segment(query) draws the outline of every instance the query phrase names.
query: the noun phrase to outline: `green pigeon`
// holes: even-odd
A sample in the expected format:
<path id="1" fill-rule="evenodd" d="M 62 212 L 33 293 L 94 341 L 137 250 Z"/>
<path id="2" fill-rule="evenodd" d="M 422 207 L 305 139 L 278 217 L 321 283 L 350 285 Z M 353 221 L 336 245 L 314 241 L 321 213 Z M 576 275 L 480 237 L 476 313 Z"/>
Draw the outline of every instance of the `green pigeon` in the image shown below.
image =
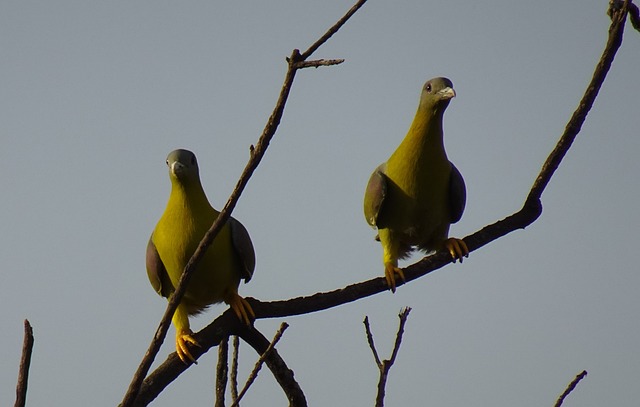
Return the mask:
<path id="1" fill-rule="evenodd" d="M 463 178 L 457 168 L 448 160 L 443 143 L 443 115 L 451 99 L 456 96 L 452 83 L 448 78 L 438 77 L 427 81 L 423 86 L 418 109 L 406 136 L 390 158 L 373 172 L 367 186 L 364 199 L 364 212 L 367 222 L 378 230 L 378 238 L 382 246 L 386 280 L 390 289 L 395 293 L 397 273 L 403 281 L 405 276 L 398 266 L 398 260 L 406 258 L 416 249 L 427 252 L 445 248 L 450 252 L 454 262 L 468 256 L 469 252 L 464 240 L 448 237 L 450 225 L 460 220 L 466 204 L 466 190 Z"/>
<path id="2" fill-rule="evenodd" d="M 220 214 L 210 204 L 201 185 L 196 157 L 191 151 L 179 149 L 169 153 L 166 161 L 171 182 L 171 191 L 166 208 L 155 228 L 148 243 L 146 254 L 146 266 L 149 279 L 156 292 L 162 296 L 169 298 L 174 291 L 185 267 L 205 234 Z M 241 278 L 247 282 L 251 279 L 255 266 L 255 252 L 248 232 L 240 222 L 231 217 L 216 237 L 194 272 L 185 293 L 171 320 L 176 329 L 176 351 L 182 362 L 195 361 L 186 344 L 198 345 L 192 334 L 189 323 L 189 316 L 199 314 L 212 304 L 224 302 L 230 305 L 239 319 L 249 324 L 255 315 L 249 303 L 237 293 Z"/>

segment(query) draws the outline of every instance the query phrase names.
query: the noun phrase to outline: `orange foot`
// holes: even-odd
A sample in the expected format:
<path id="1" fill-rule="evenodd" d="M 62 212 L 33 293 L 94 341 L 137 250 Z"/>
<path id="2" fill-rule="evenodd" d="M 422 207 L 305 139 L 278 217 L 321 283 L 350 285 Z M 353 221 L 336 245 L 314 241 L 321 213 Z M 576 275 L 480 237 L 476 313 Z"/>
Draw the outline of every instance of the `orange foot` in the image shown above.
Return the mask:
<path id="1" fill-rule="evenodd" d="M 193 333 L 190 329 L 184 329 L 186 330 L 181 330 L 176 333 L 176 351 L 180 359 L 186 364 L 192 363 L 197 364 L 197 362 L 194 358 L 189 351 L 187 343 L 200 348 L 200 344 L 192 337 Z"/>
<path id="2" fill-rule="evenodd" d="M 395 293 L 396 289 L 396 273 L 400 277 L 403 282 L 405 281 L 405 277 L 403 271 L 395 265 L 387 263 L 385 266 L 385 277 L 387 284 L 392 292 Z"/>
<path id="3" fill-rule="evenodd" d="M 448 238 L 444 243 L 444 247 L 448 250 L 452 257 L 454 264 L 457 259 L 462 263 L 464 257 L 469 257 L 469 251 L 467 246 L 465 242 L 461 239 L 453 238 Z"/>
<path id="4" fill-rule="evenodd" d="M 251 324 L 251 320 L 255 318 L 255 314 L 247 300 L 242 297 L 236 293 L 233 293 L 230 299 L 226 300 L 225 302 L 230 305 L 230 306 L 240 320 L 250 327 Z"/>

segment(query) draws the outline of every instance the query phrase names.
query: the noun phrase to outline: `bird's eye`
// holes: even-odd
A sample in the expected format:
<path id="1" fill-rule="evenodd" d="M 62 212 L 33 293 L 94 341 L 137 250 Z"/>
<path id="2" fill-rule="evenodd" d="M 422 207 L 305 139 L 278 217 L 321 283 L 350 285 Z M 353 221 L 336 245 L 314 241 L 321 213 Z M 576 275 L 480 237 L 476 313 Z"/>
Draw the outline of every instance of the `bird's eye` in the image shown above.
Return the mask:
<path id="1" fill-rule="evenodd" d="M 431 93 L 432 89 L 432 87 L 430 83 L 428 83 L 427 85 L 426 83 L 425 90 L 429 93 Z"/>
<path id="2" fill-rule="evenodd" d="M 166 163 L 167 167 L 169 165 L 169 161 L 167 158 Z"/>
<path id="3" fill-rule="evenodd" d="M 191 164 L 194 165 L 196 164 L 196 160 L 195 156 L 192 156 L 191 160 Z"/>

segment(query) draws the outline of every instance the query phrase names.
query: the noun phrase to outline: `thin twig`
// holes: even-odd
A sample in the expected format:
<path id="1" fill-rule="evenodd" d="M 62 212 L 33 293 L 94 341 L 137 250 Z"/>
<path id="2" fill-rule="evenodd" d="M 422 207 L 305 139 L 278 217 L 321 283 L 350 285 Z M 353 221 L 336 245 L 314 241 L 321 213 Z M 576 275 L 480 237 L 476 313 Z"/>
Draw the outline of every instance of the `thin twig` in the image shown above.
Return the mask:
<path id="1" fill-rule="evenodd" d="M 229 218 L 236 204 L 253 173 L 261 161 L 271 140 L 275 134 L 283 114 L 285 105 L 298 68 L 297 64 L 306 60 L 323 44 L 367 1 L 359 0 L 330 30 L 306 51 L 303 57 L 296 48 L 288 60 L 288 67 L 280 94 L 273 111 L 257 143 L 251 149 L 250 158 L 226 204 L 211 227 L 206 233 L 192 256 L 185 267 L 178 284 L 174 292 L 169 299 L 168 304 L 151 343 L 134 375 L 121 404 L 122 407 L 129 407 L 133 405 L 145 377 L 166 336 L 171 319 L 186 290 L 187 285 L 196 267 L 217 235 Z"/>
<path id="2" fill-rule="evenodd" d="M 273 348 L 270 352 L 266 352 L 271 342 L 255 328 L 250 329 L 243 325 L 237 334 L 260 355 L 266 355 L 265 363 L 272 373 L 280 386 L 283 390 L 289 402 L 289 407 L 306 407 L 307 403 L 304 393 L 295 379 L 293 371 L 287 366 L 284 360 L 278 353 L 277 349 Z"/>
<path id="3" fill-rule="evenodd" d="M 327 292 L 322 292 L 307 296 L 278 301 L 262 302 L 251 298 L 247 298 L 256 314 L 256 318 L 278 318 L 311 313 L 335 307 L 389 290 L 384 277 L 378 277 L 367 281 L 352 284 L 346 287 Z M 464 238 L 469 249 L 473 251 L 516 230 L 525 228 L 538 218 L 542 210 L 540 197 L 558 165 L 571 144 L 562 141 L 571 135 L 566 130 L 558 143 L 564 145 L 562 149 L 555 148 L 546 162 L 552 164 L 543 166 L 522 209 L 517 212 L 482 229 Z M 609 39 L 594 73 L 594 79 L 587 89 L 583 100 L 594 98 L 605 77 L 609 67 L 621 43 L 626 9 L 622 9 L 613 13 L 612 23 L 609 29 Z M 185 370 L 184 364 L 176 357 L 170 357 L 167 361 L 157 368 L 155 372 L 145 380 L 145 395 L 142 400 L 152 401 L 161 390 Z M 214 321 L 197 335 L 198 341 L 203 347 L 194 350 L 201 352 L 205 352 L 233 330 L 233 313 L 228 310 Z M 409 282 L 428 274 L 451 263 L 451 255 L 446 251 L 439 251 L 404 269 L 405 281 Z M 581 103 L 572 117 L 567 129 L 579 129 L 590 107 Z M 570 124 L 575 120 L 580 122 L 577 127 Z M 405 284 L 399 280 L 400 285 Z"/>
<path id="4" fill-rule="evenodd" d="M 303 61 L 307 59 L 322 45 L 344 25 L 348 21 L 350 17 L 354 14 L 365 4 L 367 0 L 360 0 L 339 20 L 321 37 L 304 52 L 301 56 Z"/>
<path id="5" fill-rule="evenodd" d="M 405 324 L 411 309 L 410 307 L 405 307 L 398 315 L 400 321 L 391 357 L 381 362 L 379 358 L 378 353 L 374 344 L 373 338 L 368 321 L 368 317 L 365 317 L 364 322 L 367 340 L 370 348 L 374 356 L 375 361 L 379 371 L 379 380 L 377 388 L 376 402 L 375 407 L 382 407 L 384 404 L 385 389 L 389 371 L 393 364 L 394 364 L 401 345 Z"/>
<path id="6" fill-rule="evenodd" d="M 285 321 L 280 326 L 273 339 L 264 353 L 260 356 L 241 391 L 238 395 L 237 399 L 233 401 L 233 404 L 229 407 L 237 407 L 239 402 L 246 393 L 255 380 L 262 366 L 269 354 L 274 348 L 281 338 L 284 332 L 289 326 Z"/>
<path id="7" fill-rule="evenodd" d="M 554 407 L 559 407 L 563 404 L 564 400 L 575 388 L 580 381 L 587 375 L 587 371 L 583 370 L 582 372 L 577 375 L 574 379 L 567 387 L 558 399 L 555 404 Z"/>
<path id="8" fill-rule="evenodd" d="M 194 348 L 202 353 L 219 344 L 222 338 L 231 335 L 237 335 L 260 355 L 265 353 L 271 342 L 254 327 L 250 327 L 238 320 L 233 311 L 228 310 L 215 320 L 215 323 L 209 325 L 194 335 L 194 339 L 200 344 L 202 348 Z M 144 380 L 141 390 L 133 405 L 137 407 L 147 406 L 173 381 L 188 367 L 173 353 L 159 367 Z M 290 407 L 306 407 L 307 405 L 304 393 L 295 379 L 293 372 L 275 349 L 269 353 L 265 363 L 284 392 L 289 402 Z M 234 381 L 233 376 L 230 381 Z"/>
<path id="9" fill-rule="evenodd" d="M 232 343 L 233 349 L 231 371 L 231 400 L 235 403 L 238 399 L 238 370 L 239 348 L 240 345 L 238 336 L 234 334 Z"/>
<path id="10" fill-rule="evenodd" d="M 342 63 L 346 60 L 342 59 L 330 59 L 328 60 L 322 59 L 318 60 L 310 61 L 303 61 L 296 63 L 296 68 L 299 69 L 310 67 L 328 66 L 337 65 Z"/>
<path id="11" fill-rule="evenodd" d="M 395 343 L 394 344 L 392 355 L 389 361 L 390 365 L 394 363 L 398 353 L 400 347 L 405 325 L 411 309 L 410 307 L 406 307 L 402 309 L 398 316 L 400 321 Z"/>
<path id="12" fill-rule="evenodd" d="M 225 407 L 225 398 L 228 376 L 228 337 L 224 337 L 220 343 L 218 349 L 218 361 L 216 370 L 215 403 L 215 407 Z"/>
<path id="13" fill-rule="evenodd" d="M 33 330 L 28 320 L 24 319 L 24 337 L 17 384 L 16 391 L 16 398 L 15 407 L 23 407 L 26 405 L 26 401 L 28 382 L 29 371 L 34 341 Z"/>
<path id="14" fill-rule="evenodd" d="M 609 37 L 602 56 L 596 67 L 592 78 L 577 108 L 567 124 L 563 133 L 555 147 L 543 165 L 540 173 L 534 183 L 528 196 L 527 201 L 539 200 L 544 190 L 581 129 L 611 66 L 617 50 L 622 43 L 624 23 L 626 17 L 628 0 L 623 3 L 621 10 L 611 9 L 611 15 L 612 23 L 609 29 Z"/>
<path id="15" fill-rule="evenodd" d="M 375 346 L 373 336 L 370 329 L 370 325 L 369 323 L 368 316 L 365 316 L 363 323 L 364 323 L 367 340 L 369 346 L 372 351 L 376 365 L 380 368 L 382 367 L 382 362 L 381 362 Z"/>

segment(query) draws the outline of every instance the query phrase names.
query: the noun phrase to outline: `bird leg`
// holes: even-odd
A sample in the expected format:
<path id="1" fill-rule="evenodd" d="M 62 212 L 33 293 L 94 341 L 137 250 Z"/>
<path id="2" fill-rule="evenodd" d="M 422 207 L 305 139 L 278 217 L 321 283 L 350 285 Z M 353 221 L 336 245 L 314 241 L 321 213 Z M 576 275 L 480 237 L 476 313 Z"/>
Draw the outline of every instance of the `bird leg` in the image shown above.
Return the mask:
<path id="1" fill-rule="evenodd" d="M 398 266 L 398 258 L 401 257 L 400 252 L 401 254 L 398 236 L 393 237 L 393 232 L 389 229 L 379 229 L 378 233 L 383 250 L 383 262 L 385 266 L 385 278 L 388 286 L 392 293 L 395 293 L 396 287 L 396 273 L 404 283 L 405 279 L 403 271 Z"/>
<path id="2" fill-rule="evenodd" d="M 199 347 L 201 345 L 192 337 L 193 333 L 190 328 L 188 317 L 188 314 L 183 304 L 179 304 L 172 318 L 172 322 L 176 329 L 176 352 L 183 363 L 188 364 L 192 362 L 197 365 L 196 361 L 189 351 L 187 343 Z"/>
<path id="3" fill-rule="evenodd" d="M 388 286 L 394 294 L 396 290 L 396 273 L 400 277 L 403 282 L 405 281 L 405 277 L 403 271 L 398 266 L 397 268 L 397 263 L 385 263 L 385 278 Z"/>
<path id="4" fill-rule="evenodd" d="M 251 320 L 255 318 L 255 314 L 247 300 L 240 296 L 237 291 L 233 290 L 228 297 L 224 300 L 231 308 L 235 313 L 240 321 L 244 322 L 246 325 L 251 326 Z"/>
<path id="5" fill-rule="evenodd" d="M 182 330 L 176 330 L 176 351 L 179 357 L 183 362 L 183 363 L 188 364 L 188 361 L 192 362 L 197 365 L 197 362 L 190 352 L 188 348 L 187 343 L 198 347 L 202 346 L 192 337 L 193 333 L 190 329 Z"/>
<path id="6" fill-rule="evenodd" d="M 464 257 L 469 257 L 469 251 L 467 246 L 465 242 L 461 239 L 453 238 L 449 238 L 443 243 L 444 247 L 448 250 L 452 257 L 454 264 L 457 259 L 462 263 Z"/>

